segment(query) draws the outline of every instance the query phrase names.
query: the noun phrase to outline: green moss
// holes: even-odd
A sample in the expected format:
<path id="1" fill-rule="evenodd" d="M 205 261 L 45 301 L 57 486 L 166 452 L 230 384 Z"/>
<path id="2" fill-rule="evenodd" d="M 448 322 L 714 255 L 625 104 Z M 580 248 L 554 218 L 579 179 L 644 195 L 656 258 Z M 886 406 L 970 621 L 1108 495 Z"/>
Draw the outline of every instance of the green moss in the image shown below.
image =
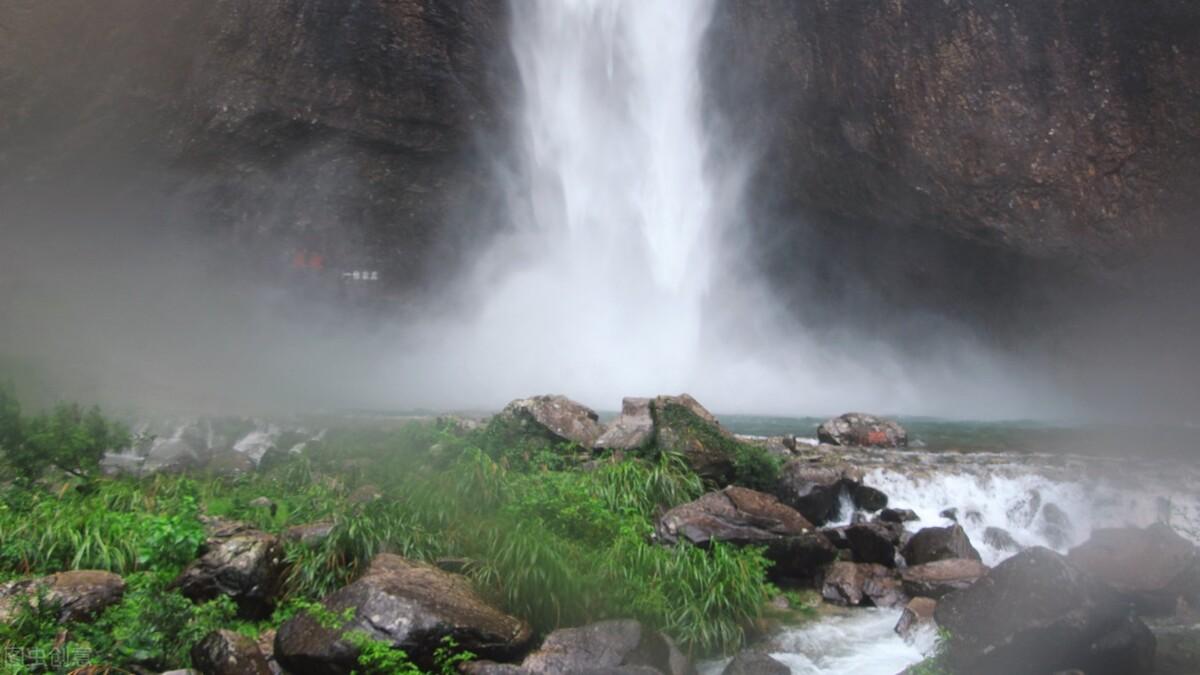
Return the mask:
<path id="1" fill-rule="evenodd" d="M 655 451 L 678 451 L 708 480 L 719 485 L 733 484 L 767 492 L 772 491 L 778 482 L 781 462 L 764 448 L 745 442 L 725 433 L 717 426 L 703 419 L 684 405 L 668 402 L 664 404 L 656 402 L 653 409 L 658 430 Z"/>

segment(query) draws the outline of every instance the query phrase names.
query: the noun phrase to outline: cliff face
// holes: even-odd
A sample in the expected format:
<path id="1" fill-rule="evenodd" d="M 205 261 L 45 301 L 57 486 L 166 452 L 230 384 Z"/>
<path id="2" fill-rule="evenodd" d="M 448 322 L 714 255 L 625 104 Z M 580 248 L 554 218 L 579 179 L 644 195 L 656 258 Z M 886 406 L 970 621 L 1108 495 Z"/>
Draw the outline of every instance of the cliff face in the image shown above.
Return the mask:
<path id="1" fill-rule="evenodd" d="M 228 227 L 248 246 L 268 240 L 320 249 L 334 256 L 381 259 L 393 280 L 410 282 L 425 273 L 423 262 L 437 239 L 465 211 L 486 198 L 488 178 L 483 163 L 471 162 L 475 150 L 501 125 L 497 93 L 512 89 L 491 80 L 506 78 L 507 20 L 505 4 L 487 0 L 138 0 L 10 0 L 0 5 L 0 126 L 0 179 L 23 192 L 43 182 L 49 191 L 72 181 L 111 186 L 120 174 L 131 183 L 152 181 L 188 202 L 189 210 L 216 227 Z"/>
<path id="2" fill-rule="evenodd" d="M 1174 228 L 1180 215 L 1195 207 L 1200 165 L 1200 6 L 1189 0 L 1034 0 L 1000 3 L 984 0 L 805 0 L 748 0 L 718 4 L 710 63 L 718 99 L 736 136 L 763 140 L 754 189 L 778 219 L 815 220 L 852 226 L 897 226 L 944 234 L 1022 256 L 1096 268 L 1124 257 Z"/>
<path id="3" fill-rule="evenodd" d="M 742 0 L 717 3 L 707 65 L 714 100 L 738 148 L 755 148 L 749 203 L 761 209 L 757 239 L 776 255 L 775 267 L 794 267 L 796 250 L 823 251 L 845 267 L 828 276 L 861 277 L 877 286 L 931 292 L 964 275 L 985 294 L 1028 269 L 1073 267 L 1097 274 L 1186 222 L 1200 193 L 1200 6 L 1191 0 L 1025 0 L 1000 4 L 987 0 Z M 519 90 L 508 49 L 507 3 L 493 0 L 6 0 L 0 7 L 0 189 L 8 204 L 41 186 L 51 193 L 72 175 L 101 193 L 126 174 L 185 198 L 208 230 L 229 228 L 241 242 L 275 241 L 379 260 L 390 278 L 406 286 L 428 276 L 439 243 L 470 234 L 492 207 L 491 169 L 477 151 L 503 138 Z"/>

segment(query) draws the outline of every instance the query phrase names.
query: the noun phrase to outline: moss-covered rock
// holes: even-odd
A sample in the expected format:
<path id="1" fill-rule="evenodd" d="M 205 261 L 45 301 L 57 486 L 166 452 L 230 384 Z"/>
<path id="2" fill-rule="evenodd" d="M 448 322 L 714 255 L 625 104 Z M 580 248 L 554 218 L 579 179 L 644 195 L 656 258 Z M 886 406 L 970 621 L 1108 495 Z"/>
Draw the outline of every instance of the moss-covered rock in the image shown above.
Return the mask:
<path id="1" fill-rule="evenodd" d="M 715 417 L 690 395 L 684 394 L 677 396 L 659 396 L 651 403 L 655 427 L 655 446 L 659 451 L 675 452 L 683 456 L 691 468 L 704 479 L 719 486 L 736 484 L 762 491 L 772 491 L 778 479 L 780 462 L 765 449 L 740 440 L 723 428 Z"/>

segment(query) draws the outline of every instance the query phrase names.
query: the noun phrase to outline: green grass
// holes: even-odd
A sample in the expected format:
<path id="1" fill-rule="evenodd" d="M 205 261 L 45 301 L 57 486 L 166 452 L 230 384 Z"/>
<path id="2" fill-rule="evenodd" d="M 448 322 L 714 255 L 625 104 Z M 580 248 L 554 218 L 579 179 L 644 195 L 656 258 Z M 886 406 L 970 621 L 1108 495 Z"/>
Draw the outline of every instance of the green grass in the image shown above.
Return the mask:
<path id="1" fill-rule="evenodd" d="M 106 569 L 125 575 L 131 587 L 125 599 L 89 626 L 68 627 L 72 640 L 91 647 L 99 662 L 112 666 L 168 669 L 188 666 L 187 649 L 209 629 L 231 626 L 252 635 L 355 579 L 375 555 L 385 551 L 431 562 L 446 557 L 470 560 L 467 572 L 481 594 L 502 608 L 530 622 L 538 633 L 607 618 L 636 618 L 669 634 L 694 655 L 731 652 L 739 647 L 773 590 L 765 579 L 766 561 L 757 548 L 661 546 L 651 539 L 655 514 L 701 495 L 706 487 L 680 455 L 664 451 L 620 462 L 605 458 L 586 468 L 579 465 L 579 448 L 530 444 L 505 448 L 513 429 L 487 428 L 466 435 L 434 423 L 414 423 L 391 429 L 353 428 L 330 431 L 319 443 L 265 471 L 232 479 L 162 476 L 146 479 L 73 480 L 51 489 L 46 484 L 0 487 L 0 577 L 18 577 L 71 569 Z M 281 605 L 272 620 L 258 624 L 236 622 L 230 601 L 193 605 L 166 585 L 197 553 L 204 536 L 201 514 L 239 520 L 274 533 L 317 520 L 333 522 L 331 535 L 314 545 L 290 541 L 284 546 L 290 564 Z M 58 638 L 36 615 L 0 637 L 0 644 L 25 645 Z M 364 647 L 363 673 L 402 667 L 401 655 Z M 367 485 L 383 498 L 356 504 L 350 496 Z M 272 500 L 274 510 L 250 505 L 260 496 Z"/>

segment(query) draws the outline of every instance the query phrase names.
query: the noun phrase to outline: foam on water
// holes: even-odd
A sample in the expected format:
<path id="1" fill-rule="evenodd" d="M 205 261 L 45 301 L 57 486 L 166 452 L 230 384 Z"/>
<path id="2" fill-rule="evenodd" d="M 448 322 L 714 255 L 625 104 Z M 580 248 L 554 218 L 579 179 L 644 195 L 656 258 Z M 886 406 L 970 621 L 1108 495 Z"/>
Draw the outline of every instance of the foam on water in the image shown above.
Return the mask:
<path id="1" fill-rule="evenodd" d="M 1133 477 L 1120 482 L 1084 478 L 1066 479 L 1052 477 L 1033 467 L 996 467 L 973 471 L 944 470 L 907 472 L 890 469 L 875 469 L 864 476 L 864 483 L 888 493 L 890 506 L 914 510 L 921 520 L 905 524 L 913 532 L 925 527 L 950 525 L 952 521 L 939 515 L 946 509 L 957 509 L 957 518 L 985 563 L 994 566 L 1015 553 L 992 546 L 985 534 L 987 527 L 1003 528 L 1022 547 L 1043 546 L 1063 553 L 1088 539 L 1093 529 L 1104 527 L 1145 526 L 1164 519 L 1184 535 L 1196 539 L 1198 515 L 1195 498 L 1166 486 L 1155 487 Z M 1056 528 L 1052 518 L 1047 518 L 1047 507 L 1052 503 L 1068 517 L 1069 527 Z"/>
<path id="2" fill-rule="evenodd" d="M 795 675 L 893 675 L 918 662 L 931 652 L 936 638 L 932 631 L 919 631 L 911 642 L 906 642 L 893 631 L 900 616 L 899 610 L 866 609 L 841 616 L 828 617 L 817 622 L 785 631 L 771 640 L 770 656 L 788 666 Z M 727 659 L 703 664 L 700 670 L 705 675 L 718 675 L 727 663 Z"/>

